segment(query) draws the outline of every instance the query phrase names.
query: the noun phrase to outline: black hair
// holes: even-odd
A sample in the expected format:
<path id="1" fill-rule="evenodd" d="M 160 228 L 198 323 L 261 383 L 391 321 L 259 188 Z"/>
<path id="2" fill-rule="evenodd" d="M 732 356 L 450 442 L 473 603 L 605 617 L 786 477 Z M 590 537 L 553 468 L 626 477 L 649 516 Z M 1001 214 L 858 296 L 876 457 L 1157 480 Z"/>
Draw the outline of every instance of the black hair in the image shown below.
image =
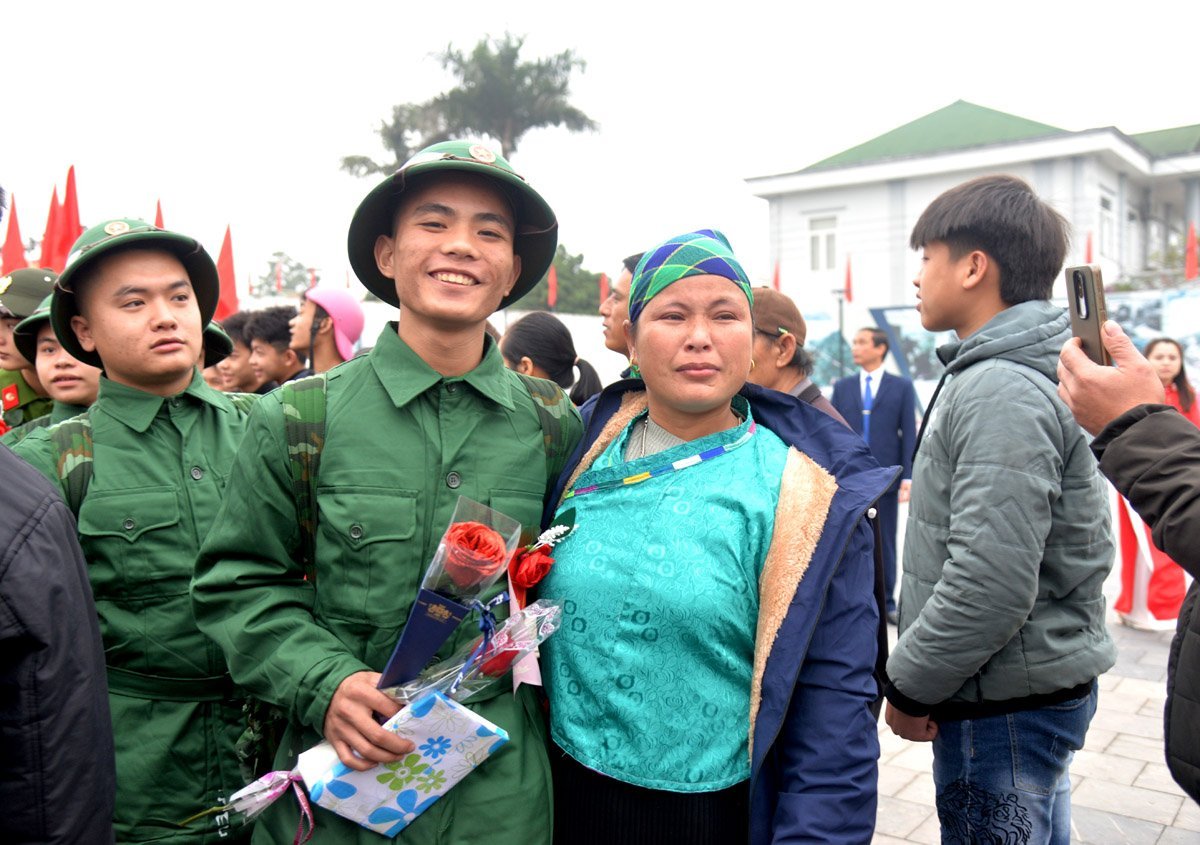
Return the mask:
<path id="1" fill-rule="evenodd" d="M 883 345 L 884 349 L 885 358 L 890 347 L 886 332 L 878 327 L 872 326 L 864 326 L 857 331 L 870 333 L 873 346 L 877 348 Z"/>
<path id="2" fill-rule="evenodd" d="M 246 335 L 246 329 L 249 323 L 254 317 L 256 312 L 246 311 L 239 311 L 222 320 L 222 327 L 233 341 L 247 347 L 250 345 L 249 340 Z"/>
<path id="3" fill-rule="evenodd" d="M 916 251 L 935 241 L 945 243 L 955 261 L 975 249 L 984 252 L 997 264 L 1000 277 L 1000 298 L 1009 306 L 1032 300 L 1049 300 L 1069 245 L 1069 225 L 1064 217 L 1039 198 L 1025 181 L 1009 175 L 989 175 L 965 182 L 942 193 L 923 211 L 912 232 L 909 245 Z"/>
<path id="4" fill-rule="evenodd" d="M 558 318 L 548 312 L 536 311 L 528 314 L 510 326 L 504 334 L 500 346 L 502 355 L 514 369 L 522 358 L 528 357 L 537 367 L 545 371 L 556 384 L 565 389 L 570 388 L 569 395 L 573 403 L 580 405 L 603 388 L 598 375 L 590 364 L 577 356 L 570 331 Z M 574 376 L 575 367 L 580 371 L 578 381 Z"/>
<path id="5" fill-rule="evenodd" d="M 640 252 L 626 257 L 623 261 L 624 268 L 632 275 L 635 271 L 637 266 L 645 254 L 645 252 Z"/>
<path id="6" fill-rule="evenodd" d="M 1173 344 L 1178 352 L 1180 360 L 1180 369 L 1172 381 L 1178 392 L 1182 409 L 1185 413 L 1190 411 L 1195 401 L 1195 393 L 1187 377 L 1183 348 L 1178 341 L 1168 337 L 1160 337 L 1147 342 L 1143 353 L 1148 359 L 1155 346 L 1165 343 Z"/>
<path id="7" fill-rule="evenodd" d="M 296 309 L 290 306 L 273 306 L 254 313 L 242 332 L 248 346 L 255 339 L 271 344 L 281 354 L 290 347 L 291 331 L 289 323 L 296 315 Z"/>

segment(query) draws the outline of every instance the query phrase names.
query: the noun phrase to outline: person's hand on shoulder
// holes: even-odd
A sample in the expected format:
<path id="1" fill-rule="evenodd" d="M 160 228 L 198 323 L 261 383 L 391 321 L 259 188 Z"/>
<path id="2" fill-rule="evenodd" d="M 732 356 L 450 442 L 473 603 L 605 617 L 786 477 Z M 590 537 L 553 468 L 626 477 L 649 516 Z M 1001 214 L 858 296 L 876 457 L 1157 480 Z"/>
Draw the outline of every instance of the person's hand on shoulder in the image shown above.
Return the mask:
<path id="1" fill-rule="evenodd" d="M 1162 383 L 1149 362 L 1139 352 L 1117 323 L 1110 320 L 1104 323 L 1102 334 L 1103 342 L 1116 366 L 1110 367 L 1097 365 L 1083 353 L 1079 339 L 1073 337 L 1063 346 L 1057 371 L 1059 382 L 1058 393 L 1082 427 L 1095 436 L 1115 418 L 1139 405 L 1164 403 L 1165 399 Z"/>
<path id="2" fill-rule="evenodd" d="M 339 685 L 332 698 L 324 720 L 324 737 L 333 745 L 342 763 L 356 771 L 364 771 L 378 764 L 392 762 L 413 751 L 415 747 L 412 742 L 383 729 L 375 720 L 374 713 L 388 719 L 400 710 L 398 704 L 378 689 L 379 673 L 363 671 L 349 675 Z"/>

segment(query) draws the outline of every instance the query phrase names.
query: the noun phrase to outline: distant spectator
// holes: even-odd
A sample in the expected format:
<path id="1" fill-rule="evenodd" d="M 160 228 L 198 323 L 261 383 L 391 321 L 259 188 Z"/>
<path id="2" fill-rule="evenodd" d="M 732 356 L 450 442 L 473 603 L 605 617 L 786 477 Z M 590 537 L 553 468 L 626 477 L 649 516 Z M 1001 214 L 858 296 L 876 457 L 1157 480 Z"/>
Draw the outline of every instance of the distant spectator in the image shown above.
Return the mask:
<path id="1" fill-rule="evenodd" d="M 255 371 L 250 362 L 251 353 L 250 346 L 245 334 L 249 323 L 256 312 L 241 311 L 227 317 L 223 322 L 223 326 L 232 341 L 232 350 L 228 356 L 218 364 L 226 383 L 226 389 L 233 392 L 265 394 L 279 385 L 272 380 L 263 380 Z"/>
<path id="2" fill-rule="evenodd" d="M 622 272 L 611 286 L 608 297 L 600 304 L 599 312 L 603 319 L 602 324 L 606 347 L 629 358 L 628 344 L 625 335 L 624 324 L 629 318 L 628 300 L 632 275 L 644 253 L 638 253 L 624 258 Z"/>
<path id="3" fill-rule="evenodd" d="M 832 417 L 845 424 L 845 420 L 812 381 L 813 357 L 805 347 L 806 333 L 805 321 L 793 301 L 786 295 L 764 286 L 753 289 L 753 312 L 755 335 L 753 350 L 753 364 L 748 380 L 761 386 L 788 393 L 807 402 Z"/>
<path id="4" fill-rule="evenodd" d="M 273 306 L 256 313 L 244 329 L 244 336 L 249 342 L 251 352 L 250 361 L 257 378 L 266 381 L 274 381 L 280 384 L 312 374 L 311 370 L 306 368 L 295 351 L 290 348 L 291 334 L 290 322 L 296 315 L 296 310 L 289 306 Z"/>
<path id="5" fill-rule="evenodd" d="M 362 335 L 364 316 L 360 302 L 347 291 L 335 288 L 323 288 L 315 287 L 306 292 L 300 310 L 290 322 L 290 348 L 300 357 L 306 360 L 314 373 L 322 373 L 354 356 L 354 347 Z"/>
<path id="6" fill-rule="evenodd" d="M 581 405 L 603 388 L 594 368 L 585 359 L 578 358 L 569 329 L 553 314 L 538 311 L 530 313 L 510 326 L 503 336 L 501 343 L 501 352 L 509 368 L 521 373 L 553 381 L 565 390 L 569 388 L 569 396 L 574 404 Z M 576 368 L 580 374 L 577 380 L 575 376 Z"/>

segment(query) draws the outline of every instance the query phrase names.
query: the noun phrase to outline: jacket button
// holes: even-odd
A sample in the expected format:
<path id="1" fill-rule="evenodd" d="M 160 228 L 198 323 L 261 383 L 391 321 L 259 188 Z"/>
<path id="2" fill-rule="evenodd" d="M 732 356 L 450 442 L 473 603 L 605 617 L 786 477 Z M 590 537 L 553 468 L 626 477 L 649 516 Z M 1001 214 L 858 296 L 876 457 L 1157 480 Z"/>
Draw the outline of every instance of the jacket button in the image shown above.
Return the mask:
<path id="1" fill-rule="evenodd" d="M 876 508 L 872 507 L 867 510 L 866 514 L 868 518 L 872 519 L 876 519 L 877 512 Z"/>
<path id="2" fill-rule="evenodd" d="M 461 484 L 461 477 L 459 473 L 452 471 L 446 477 L 446 484 L 451 489 L 457 489 Z"/>
<path id="3" fill-rule="evenodd" d="M 363 530 L 361 524 L 353 524 L 349 530 L 349 536 L 354 540 L 360 540 L 363 536 Z"/>
<path id="4" fill-rule="evenodd" d="M 136 524 L 133 518 L 126 518 L 122 524 L 123 529 L 127 531 L 132 531 L 135 527 Z"/>
<path id="5" fill-rule="evenodd" d="M 191 468 L 190 474 L 192 478 L 198 481 L 202 479 L 204 475 L 204 471 L 200 466 L 195 466 Z"/>

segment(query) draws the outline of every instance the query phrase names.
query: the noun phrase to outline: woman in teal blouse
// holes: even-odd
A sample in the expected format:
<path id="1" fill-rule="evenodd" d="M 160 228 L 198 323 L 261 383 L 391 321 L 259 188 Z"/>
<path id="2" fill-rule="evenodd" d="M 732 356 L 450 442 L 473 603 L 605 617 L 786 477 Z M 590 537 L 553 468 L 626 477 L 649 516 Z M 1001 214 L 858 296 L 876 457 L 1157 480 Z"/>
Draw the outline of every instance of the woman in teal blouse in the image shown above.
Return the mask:
<path id="1" fill-rule="evenodd" d="M 543 647 L 552 735 L 556 751 L 556 836 L 563 843 L 747 842 L 750 829 L 751 735 L 763 693 L 763 669 L 816 549 L 839 482 L 755 419 L 751 403 L 739 393 L 750 370 L 753 333 L 750 284 L 722 234 L 706 230 L 673 239 L 642 257 L 631 286 L 628 342 L 645 390 L 623 392 L 618 409 L 592 413 L 587 449 L 563 484 L 561 509 L 575 508 L 577 530 L 556 549 L 556 563 L 542 585 L 542 596 L 563 601 L 563 628 Z M 855 762 L 870 785 L 855 804 L 873 825 L 875 740 L 871 720 L 859 718 L 874 692 L 869 676 L 875 653 L 869 636 L 853 661 L 852 680 L 833 683 L 851 712 L 848 728 L 869 734 Z M 860 554 L 864 576 L 850 598 L 866 622 L 873 610 L 868 555 Z"/>

